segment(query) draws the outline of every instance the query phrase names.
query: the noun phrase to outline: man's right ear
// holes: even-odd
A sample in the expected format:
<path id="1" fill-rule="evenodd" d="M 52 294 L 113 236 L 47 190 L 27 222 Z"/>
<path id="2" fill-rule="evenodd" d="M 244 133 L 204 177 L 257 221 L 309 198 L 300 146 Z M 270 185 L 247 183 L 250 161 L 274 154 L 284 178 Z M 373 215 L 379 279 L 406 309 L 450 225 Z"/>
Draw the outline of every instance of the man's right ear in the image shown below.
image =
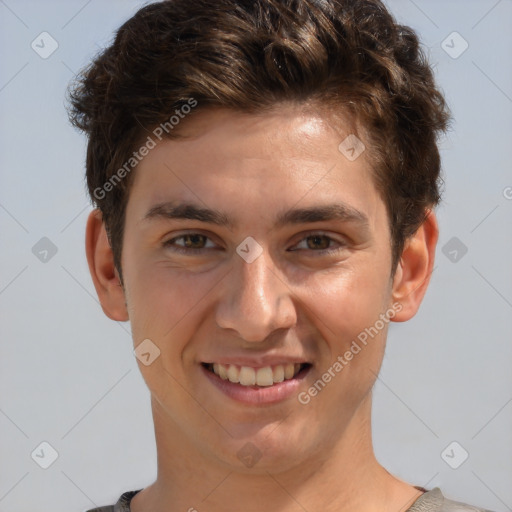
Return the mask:
<path id="1" fill-rule="evenodd" d="M 101 306 L 106 316 L 113 320 L 120 321 L 125 321 L 129 320 L 124 293 L 117 271 L 115 267 L 113 254 L 102 218 L 102 215 L 99 209 L 94 209 L 89 215 L 86 228 L 86 252 L 89 269 Z"/>

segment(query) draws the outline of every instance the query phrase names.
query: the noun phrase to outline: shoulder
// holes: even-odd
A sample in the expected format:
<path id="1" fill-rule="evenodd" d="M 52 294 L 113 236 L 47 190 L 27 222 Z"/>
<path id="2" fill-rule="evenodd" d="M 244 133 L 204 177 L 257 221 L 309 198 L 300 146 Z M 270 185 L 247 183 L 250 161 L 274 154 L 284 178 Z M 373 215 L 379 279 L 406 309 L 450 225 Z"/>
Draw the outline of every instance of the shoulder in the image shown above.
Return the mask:
<path id="1" fill-rule="evenodd" d="M 118 500 L 116 504 L 112 505 L 103 506 L 87 510 L 86 512 L 130 512 L 130 501 L 141 489 L 133 491 L 128 491 L 122 494 Z"/>
<path id="2" fill-rule="evenodd" d="M 456 501 L 446 498 L 438 487 L 436 487 L 420 496 L 407 512 L 493 512 L 486 509 L 481 508 L 461 502 Z"/>
<path id="3" fill-rule="evenodd" d="M 464 503 L 447 499 L 445 497 L 442 507 L 439 512 L 492 512 L 492 511 L 474 506 Z"/>

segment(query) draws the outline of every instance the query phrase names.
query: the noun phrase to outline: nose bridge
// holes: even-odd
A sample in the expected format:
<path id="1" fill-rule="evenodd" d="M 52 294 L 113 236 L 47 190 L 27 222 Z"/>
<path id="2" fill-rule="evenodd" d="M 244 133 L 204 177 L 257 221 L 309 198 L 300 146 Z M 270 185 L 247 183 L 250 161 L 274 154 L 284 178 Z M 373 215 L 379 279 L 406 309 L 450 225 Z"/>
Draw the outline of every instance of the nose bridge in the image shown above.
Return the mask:
<path id="1" fill-rule="evenodd" d="M 276 329 L 287 328 L 293 325 L 296 319 L 293 303 L 287 286 L 277 274 L 277 269 L 268 253 L 265 249 L 257 258 L 249 262 L 237 254 L 233 256 L 234 260 L 232 270 L 226 278 L 222 296 L 216 312 L 216 319 L 218 327 L 233 329 L 246 341 L 256 342 L 263 341 Z"/>

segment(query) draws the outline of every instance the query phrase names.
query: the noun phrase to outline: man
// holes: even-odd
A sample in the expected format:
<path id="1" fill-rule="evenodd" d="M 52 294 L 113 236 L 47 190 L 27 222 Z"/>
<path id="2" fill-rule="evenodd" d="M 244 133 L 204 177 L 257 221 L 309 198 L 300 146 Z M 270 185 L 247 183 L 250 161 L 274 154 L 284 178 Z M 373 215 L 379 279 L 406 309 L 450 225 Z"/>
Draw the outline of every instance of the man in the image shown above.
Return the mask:
<path id="1" fill-rule="evenodd" d="M 371 433 L 371 395 L 382 362 L 389 321 L 405 322 L 416 314 L 428 286 L 439 231 L 433 209 L 438 202 L 440 162 L 436 136 L 448 127 L 449 113 L 412 29 L 397 24 L 378 0 L 172 0 L 145 6 L 120 28 L 113 43 L 86 69 L 71 92 L 71 121 L 88 134 L 87 183 L 96 207 L 87 223 L 86 248 L 91 275 L 105 314 L 115 321 L 130 321 L 140 369 L 150 390 L 158 454 L 158 479 L 146 489 L 124 493 L 115 506 L 93 509 L 97 512 L 229 511 L 429 511 L 482 510 L 446 499 L 439 488 L 428 490 L 397 479 L 378 463 L 373 452 Z"/>

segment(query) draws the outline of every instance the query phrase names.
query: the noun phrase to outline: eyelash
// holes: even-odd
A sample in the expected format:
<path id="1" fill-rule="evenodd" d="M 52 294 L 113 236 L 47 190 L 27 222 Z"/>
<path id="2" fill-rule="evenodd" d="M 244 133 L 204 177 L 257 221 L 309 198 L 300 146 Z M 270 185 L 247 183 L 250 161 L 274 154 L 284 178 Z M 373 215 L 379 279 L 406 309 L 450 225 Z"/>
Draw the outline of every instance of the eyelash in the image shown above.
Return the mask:
<path id="1" fill-rule="evenodd" d="M 209 237 L 201 233 L 195 232 L 190 232 L 170 239 L 163 243 L 164 248 L 171 248 L 172 251 L 184 254 L 198 254 L 209 249 L 207 248 L 187 248 L 174 245 L 174 241 L 199 235 L 203 237 L 207 240 L 211 240 Z M 318 236 L 327 239 L 331 242 L 337 243 L 340 246 L 336 248 L 322 249 L 318 250 L 312 249 L 305 249 L 323 255 L 335 253 L 346 247 L 346 244 L 331 237 L 322 232 L 311 232 L 302 238 L 296 245 L 312 237 Z M 295 250 L 291 252 L 297 251 Z"/>

